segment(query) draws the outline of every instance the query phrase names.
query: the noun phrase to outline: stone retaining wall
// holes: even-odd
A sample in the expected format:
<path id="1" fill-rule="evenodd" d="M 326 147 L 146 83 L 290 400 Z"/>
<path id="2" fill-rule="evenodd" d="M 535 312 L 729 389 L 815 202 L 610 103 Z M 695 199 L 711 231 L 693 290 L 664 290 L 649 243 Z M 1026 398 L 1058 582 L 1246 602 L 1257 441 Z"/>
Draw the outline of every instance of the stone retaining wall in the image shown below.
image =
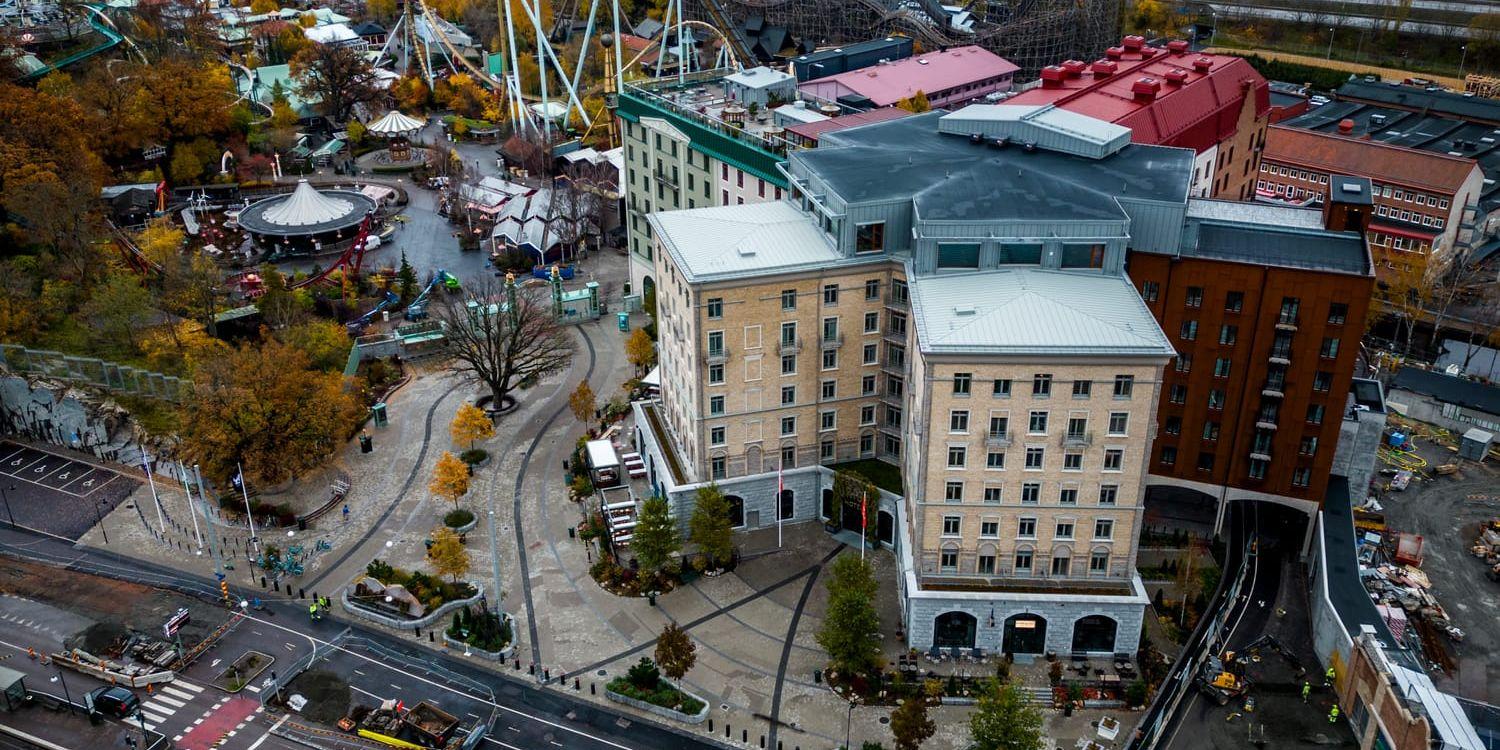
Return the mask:
<path id="1" fill-rule="evenodd" d="M 350 599 L 347 586 L 340 593 L 340 602 L 345 611 L 357 617 L 389 627 L 401 630 L 418 627 L 427 628 L 438 622 L 445 616 L 462 607 L 478 603 L 484 596 L 483 584 L 475 582 L 469 582 L 476 590 L 475 595 L 467 599 L 451 601 L 443 604 L 435 610 L 421 618 L 413 619 L 403 619 L 391 617 L 354 604 Z"/>
<path id="2" fill-rule="evenodd" d="M 711 704 L 700 697 L 680 688 L 679 691 L 698 700 L 703 703 L 703 707 L 698 714 L 690 715 L 626 696 L 610 690 L 606 687 L 604 691 L 606 698 L 612 701 L 636 708 L 657 716 L 693 725 L 701 724 L 706 720 L 709 713 Z"/>
<path id="3" fill-rule="evenodd" d="M 465 655 L 473 654 L 492 661 L 503 662 L 508 661 L 514 654 L 516 650 L 515 623 L 513 617 L 507 613 L 503 613 L 504 620 L 509 623 L 512 631 L 511 641 L 508 646 L 500 651 L 488 651 L 472 646 L 448 636 L 445 629 L 444 634 L 444 641 L 451 648 L 465 653 Z"/>

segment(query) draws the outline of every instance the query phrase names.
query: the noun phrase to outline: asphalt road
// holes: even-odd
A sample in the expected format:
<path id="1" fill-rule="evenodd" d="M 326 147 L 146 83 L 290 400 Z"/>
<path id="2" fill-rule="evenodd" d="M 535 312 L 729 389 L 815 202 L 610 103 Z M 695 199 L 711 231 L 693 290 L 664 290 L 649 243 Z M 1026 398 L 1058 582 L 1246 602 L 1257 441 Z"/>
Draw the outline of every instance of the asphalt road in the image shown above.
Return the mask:
<path id="1" fill-rule="evenodd" d="M 343 675 L 359 696 L 401 697 L 409 703 L 426 698 L 457 715 L 498 713 L 494 730 L 486 740 L 487 747 L 508 749 L 665 750 L 715 747 L 719 745 L 684 731 L 629 717 L 555 690 L 543 689 L 524 673 L 495 673 L 415 646 L 413 641 L 404 641 L 330 619 L 309 622 L 303 602 L 266 601 L 264 611 L 253 612 L 183 674 L 186 681 L 196 686 L 206 685 L 225 663 L 251 648 L 276 655 L 278 665 L 291 665 L 319 644 L 330 645 L 326 664 Z M 209 581 L 103 551 L 81 548 L 22 530 L 0 528 L 0 553 L 55 564 L 68 568 L 209 597 L 217 595 L 217 586 Z M 160 730 L 171 736 L 200 716 L 198 703 L 187 701 L 170 715 L 155 712 Z M 232 736 L 222 750 L 261 750 L 266 722 L 251 718 L 253 730 Z M 202 703 L 204 711 L 234 713 L 232 701 L 221 705 Z M 224 696 L 211 688 L 204 691 L 217 701 Z M 495 698 L 480 696 L 487 689 Z M 70 689 L 76 675 L 68 675 Z"/>

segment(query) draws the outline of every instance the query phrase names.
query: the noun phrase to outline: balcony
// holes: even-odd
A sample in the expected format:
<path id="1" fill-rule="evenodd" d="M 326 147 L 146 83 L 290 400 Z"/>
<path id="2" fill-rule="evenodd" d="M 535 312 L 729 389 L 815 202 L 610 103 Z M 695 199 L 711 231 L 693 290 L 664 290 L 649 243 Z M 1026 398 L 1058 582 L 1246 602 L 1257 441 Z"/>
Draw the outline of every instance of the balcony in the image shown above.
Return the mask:
<path id="1" fill-rule="evenodd" d="M 1276 329 L 1282 331 L 1293 332 L 1297 331 L 1299 320 L 1298 316 L 1294 314 L 1293 315 L 1281 314 L 1278 318 L 1276 325 Z"/>
<path id="2" fill-rule="evenodd" d="M 1009 447 L 1012 443 L 1012 437 L 1010 431 L 1007 430 L 1003 431 L 991 431 L 986 434 L 985 441 L 987 446 L 994 447 Z"/>
<path id="3" fill-rule="evenodd" d="M 1060 438 L 1060 445 L 1064 447 L 1086 447 L 1092 444 L 1093 440 L 1092 432 L 1087 431 L 1083 432 L 1070 432 L 1063 433 Z"/>
<path id="4" fill-rule="evenodd" d="M 705 364 L 724 364 L 729 358 L 729 350 L 726 348 L 720 348 L 718 349 L 710 349 L 704 354 L 703 359 Z"/>
<path id="5" fill-rule="evenodd" d="M 1257 450 L 1252 450 L 1249 456 L 1251 460 L 1255 460 L 1267 462 L 1271 462 L 1271 456 L 1269 452 L 1264 452 Z"/>
<path id="6" fill-rule="evenodd" d="M 653 171 L 653 176 L 660 182 L 674 190 L 679 189 L 678 179 L 665 170 L 658 169 Z"/>
<path id="7" fill-rule="evenodd" d="M 1263 386 L 1261 394 L 1265 397 L 1280 399 L 1285 398 L 1284 389 L 1284 382 L 1275 382 L 1268 380 Z"/>
<path id="8" fill-rule="evenodd" d="M 1286 366 L 1290 364 L 1290 346 L 1286 347 L 1273 347 L 1269 356 L 1269 362 L 1272 364 Z"/>
<path id="9" fill-rule="evenodd" d="M 844 339 L 842 334 L 836 332 L 830 337 L 826 331 L 820 339 L 820 348 L 824 350 L 835 349 L 840 348 L 843 344 Z"/>
<path id="10" fill-rule="evenodd" d="M 883 335 L 884 340 L 890 343 L 900 346 L 904 346 L 907 344 L 905 331 L 893 331 L 887 330 Z"/>
<path id="11" fill-rule="evenodd" d="M 904 360 L 898 362 L 894 362 L 889 359 L 883 359 L 881 364 L 882 370 L 888 373 L 900 376 L 905 376 L 905 364 Z"/>
<path id="12" fill-rule="evenodd" d="M 800 353 L 802 349 L 802 343 L 800 338 L 784 338 L 779 341 L 778 350 L 779 354 L 784 355 L 790 355 Z"/>
<path id="13" fill-rule="evenodd" d="M 1273 418 L 1269 418 L 1265 415 L 1258 416 L 1255 424 L 1258 429 L 1273 431 L 1278 429 L 1277 424 Z"/>
<path id="14" fill-rule="evenodd" d="M 896 294 L 888 293 L 884 296 L 885 306 L 892 308 L 904 310 L 909 307 L 909 294 Z"/>

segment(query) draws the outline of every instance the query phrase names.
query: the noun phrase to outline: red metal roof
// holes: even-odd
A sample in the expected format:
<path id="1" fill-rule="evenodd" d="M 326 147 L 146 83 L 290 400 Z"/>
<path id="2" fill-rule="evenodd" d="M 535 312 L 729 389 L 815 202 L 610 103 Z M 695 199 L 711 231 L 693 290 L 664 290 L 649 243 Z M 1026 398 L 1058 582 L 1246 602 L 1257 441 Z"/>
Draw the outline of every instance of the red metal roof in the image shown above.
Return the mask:
<path id="1" fill-rule="evenodd" d="M 1266 116 L 1270 107 L 1268 82 L 1242 58 L 1188 52 L 1182 44 L 1172 50 L 1128 44 L 1108 49 L 1105 57 L 1083 71 L 1076 65 L 1052 66 L 1042 71 L 1043 85 L 1006 100 L 1008 104 L 1054 104 L 1064 109 L 1131 128 L 1133 142 L 1192 148 L 1201 153 L 1235 134 L 1246 93 L 1254 96 L 1256 117 Z"/>
<path id="2" fill-rule="evenodd" d="M 794 133 L 815 143 L 823 133 L 905 117 L 913 113 L 894 107 L 884 107 L 809 123 L 799 123 L 787 126 L 786 130 L 790 133 Z"/>

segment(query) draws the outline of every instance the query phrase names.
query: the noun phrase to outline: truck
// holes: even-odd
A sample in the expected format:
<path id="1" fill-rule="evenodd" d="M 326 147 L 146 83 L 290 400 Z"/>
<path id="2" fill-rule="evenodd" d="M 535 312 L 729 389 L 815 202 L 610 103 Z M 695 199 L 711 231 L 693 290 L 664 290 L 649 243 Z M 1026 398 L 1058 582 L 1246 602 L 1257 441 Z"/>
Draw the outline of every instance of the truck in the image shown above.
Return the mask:
<path id="1" fill-rule="evenodd" d="M 430 702 L 423 701 L 408 709 L 399 699 L 386 699 L 379 706 L 357 705 L 339 722 L 340 729 L 363 738 L 405 750 L 442 750 L 458 747 L 469 733 L 458 732 L 460 721 Z"/>

